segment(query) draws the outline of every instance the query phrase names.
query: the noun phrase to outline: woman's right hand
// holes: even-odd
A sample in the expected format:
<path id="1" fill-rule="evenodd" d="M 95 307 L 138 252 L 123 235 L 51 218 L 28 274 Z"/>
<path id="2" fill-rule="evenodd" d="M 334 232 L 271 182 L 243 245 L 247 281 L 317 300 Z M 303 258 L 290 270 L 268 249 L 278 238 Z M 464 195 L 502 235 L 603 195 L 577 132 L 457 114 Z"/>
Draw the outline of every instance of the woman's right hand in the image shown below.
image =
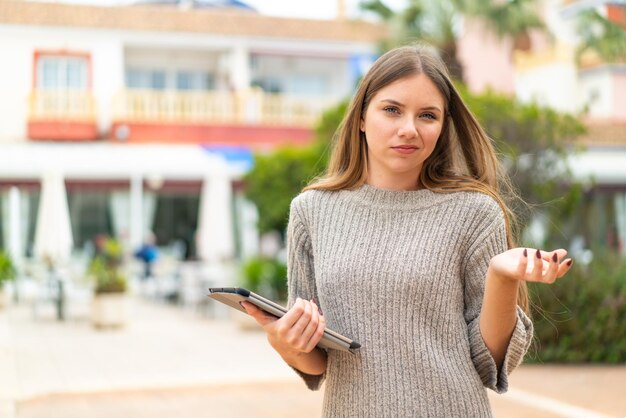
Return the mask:
<path id="1" fill-rule="evenodd" d="M 322 337 L 325 327 L 325 319 L 315 302 L 297 298 L 295 303 L 283 317 L 279 318 L 265 312 L 259 308 L 248 302 L 240 302 L 244 308 L 263 328 L 267 334 L 268 339 L 273 348 L 284 357 L 296 357 L 304 353 L 311 353 Z"/>

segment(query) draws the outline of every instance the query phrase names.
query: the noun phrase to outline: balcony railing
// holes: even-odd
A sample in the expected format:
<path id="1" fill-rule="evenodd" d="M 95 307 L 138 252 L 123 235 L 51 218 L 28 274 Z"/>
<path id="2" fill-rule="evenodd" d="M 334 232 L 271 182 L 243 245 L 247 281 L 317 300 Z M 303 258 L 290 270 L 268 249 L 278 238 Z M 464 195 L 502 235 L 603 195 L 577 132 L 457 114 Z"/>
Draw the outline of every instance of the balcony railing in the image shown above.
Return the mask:
<path id="1" fill-rule="evenodd" d="M 31 92 L 29 99 L 29 120 L 64 121 L 89 122 L 94 121 L 96 117 L 96 110 L 95 99 L 91 92 L 83 90 L 53 89 L 48 89 L 44 90 L 35 90 Z"/>
<path id="2" fill-rule="evenodd" d="M 312 126 L 326 109 L 336 103 L 334 99 L 322 98 L 307 98 L 265 93 L 260 90 L 253 89 L 248 91 L 234 93 L 217 91 L 201 92 L 194 92 L 139 90 L 126 90 L 115 96 L 113 104 L 113 119 L 133 122 L 142 122 L 205 123 L 257 124 L 270 125 Z"/>

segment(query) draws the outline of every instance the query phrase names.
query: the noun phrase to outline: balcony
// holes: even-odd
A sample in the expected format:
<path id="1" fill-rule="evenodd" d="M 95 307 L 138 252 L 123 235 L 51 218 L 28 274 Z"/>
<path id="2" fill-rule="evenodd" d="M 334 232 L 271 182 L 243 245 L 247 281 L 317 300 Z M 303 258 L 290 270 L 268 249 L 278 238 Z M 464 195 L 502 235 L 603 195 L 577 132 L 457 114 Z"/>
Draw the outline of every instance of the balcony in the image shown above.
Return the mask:
<path id="1" fill-rule="evenodd" d="M 91 92 L 83 90 L 70 90 L 66 89 L 54 90 L 33 90 L 29 97 L 28 120 L 27 132 L 30 139 L 35 140 L 80 141 L 90 141 L 98 138 L 95 99 Z"/>
<path id="2" fill-rule="evenodd" d="M 324 110 L 334 105 L 336 101 L 326 98 L 296 97 L 266 93 L 259 89 L 253 89 L 246 91 L 233 93 L 224 91 L 192 92 L 141 90 L 126 90 L 114 97 L 113 108 L 112 139 L 130 142 L 155 142 L 200 143 L 272 146 L 281 143 L 307 143 L 312 137 L 312 129 Z"/>

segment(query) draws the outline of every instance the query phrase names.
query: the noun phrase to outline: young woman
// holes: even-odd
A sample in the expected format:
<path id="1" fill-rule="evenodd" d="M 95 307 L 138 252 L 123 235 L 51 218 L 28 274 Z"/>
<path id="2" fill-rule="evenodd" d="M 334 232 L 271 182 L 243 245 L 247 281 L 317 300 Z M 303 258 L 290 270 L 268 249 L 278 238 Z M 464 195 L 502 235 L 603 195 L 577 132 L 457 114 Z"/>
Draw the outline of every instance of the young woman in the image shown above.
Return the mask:
<path id="1" fill-rule="evenodd" d="M 510 223 L 511 215 L 499 192 L 506 183 L 490 141 L 456 91 L 441 60 L 428 47 L 408 46 L 390 51 L 377 60 L 359 86 L 336 138 L 327 174 L 307 187 L 292 203 L 288 231 L 288 255 L 289 312 L 278 320 L 245 303 L 245 308 L 264 327 L 271 345 L 303 378 L 310 389 L 317 390 L 325 379 L 324 417 L 488 417 L 492 414 L 484 386 L 499 393 L 507 391 L 507 376 L 522 360 L 532 340 L 532 324 L 528 317 L 525 281 L 552 283 L 567 272 L 572 262 L 563 250 L 548 252 L 527 248 L 513 248 Z M 326 325 L 363 345 L 353 353 L 315 348 Z"/>

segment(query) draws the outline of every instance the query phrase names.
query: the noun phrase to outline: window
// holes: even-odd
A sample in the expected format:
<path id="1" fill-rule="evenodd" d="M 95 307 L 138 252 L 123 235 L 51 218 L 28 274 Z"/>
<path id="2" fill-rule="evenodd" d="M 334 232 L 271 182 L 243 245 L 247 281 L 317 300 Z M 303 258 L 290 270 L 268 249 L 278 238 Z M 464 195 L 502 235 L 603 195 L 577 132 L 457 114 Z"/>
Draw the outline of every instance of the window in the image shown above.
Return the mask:
<path id="1" fill-rule="evenodd" d="M 197 229 L 197 225 L 199 204 L 199 196 L 195 194 L 179 193 L 162 193 L 157 196 L 156 210 L 153 230 L 156 236 L 159 245 L 170 245 L 176 242 L 184 244 L 185 253 L 184 258 L 186 259 L 195 257 L 196 253 L 195 242 L 195 233 Z"/>
<path id="2" fill-rule="evenodd" d="M 273 78 L 257 78 L 252 81 L 252 86 L 256 87 L 260 87 L 264 92 L 269 93 L 280 93 L 284 90 L 279 79 Z"/>
<path id="3" fill-rule="evenodd" d="M 324 95 L 329 93 L 328 88 L 328 81 L 324 76 L 316 75 L 294 75 L 287 78 L 286 85 L 287 83 L 287 93 L 295 95 L 303 95 L 307 96 Z"/>
<path id="4" fill-rule="evenodd" d="M 213 77 L 209 74 L 204 72 L 178 71 L 176 79 L 176 88 L 179 90 L 202 90 L 206 91 L 214 88 L 214 82 Z"/>
<path id="5" fill-rule="evenodd" d="M 163 70 L 145 69 L 128 69 L 126 72 L 126 84 L 129 89 L 146 89 L 163 90 L 166 86 L 166 75 Z"/>
<path id="6" fill-rule="evenodd" d="M 88 76 L 88 69 L 89 61 L 87 57 L 54 55 L 41 55 L 36 58 L 37 62 L 37 87 L 41 89 L 75 89 L 84 90 L 89 87 Z"/>
<path id="7" fill-rule="evenodd" d="M 75 246 L 80 247 L 92 240 L 96 235 L 103 234 L 111 236 L 113 232 L 108 193 L 83 190 L 70 190 L 68 193 L 68 202 Z"/>

